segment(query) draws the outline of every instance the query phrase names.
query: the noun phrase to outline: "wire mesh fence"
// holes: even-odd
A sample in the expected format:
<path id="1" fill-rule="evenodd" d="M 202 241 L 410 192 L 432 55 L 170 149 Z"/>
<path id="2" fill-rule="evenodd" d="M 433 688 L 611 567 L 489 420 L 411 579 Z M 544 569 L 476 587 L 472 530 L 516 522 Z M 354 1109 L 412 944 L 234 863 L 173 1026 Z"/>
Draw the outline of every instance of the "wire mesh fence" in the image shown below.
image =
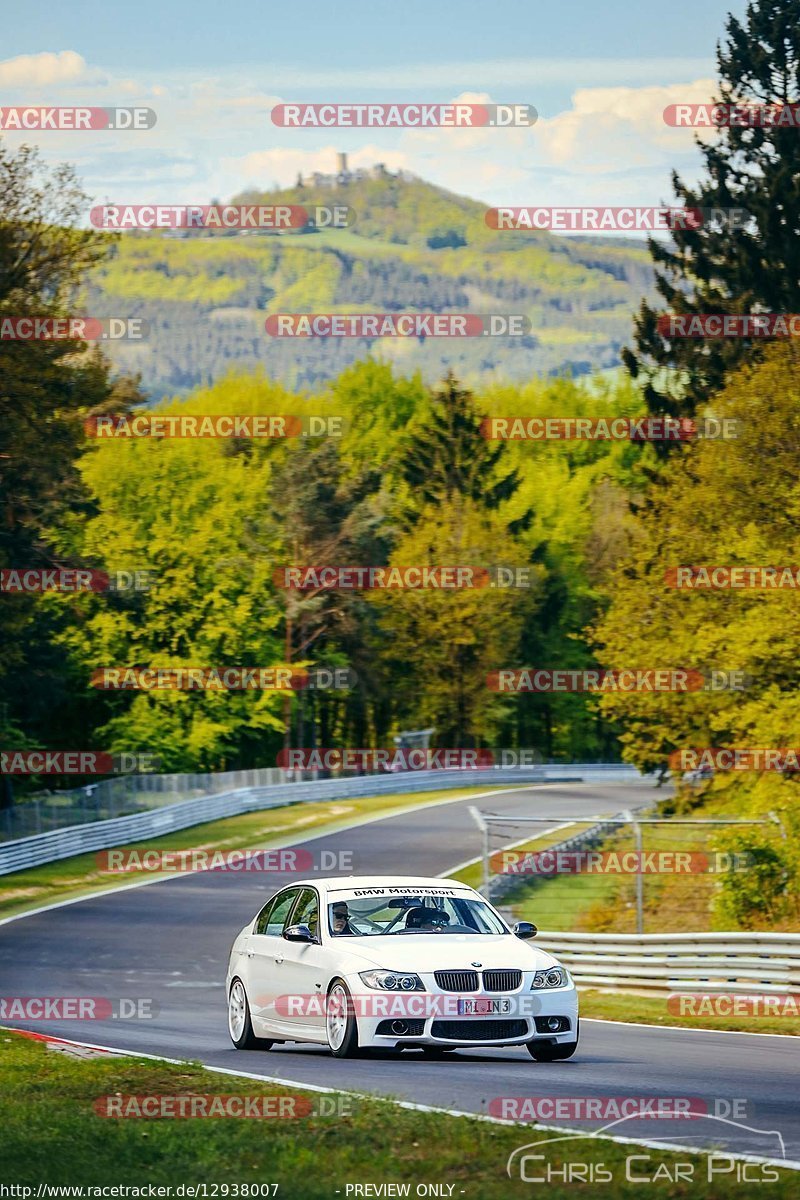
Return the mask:
<path id="1" fill-rule="evenodd" d="M 0 810 L 0 841 L 7 841 L 65 828 L 147 811 L 202 796 L 226 792 L 241 788 L 256 788 L 273 786 L 287 781 L 289 773 L 277 768 L 256 768 L 229 772 L 189 774 L 135 774 L 115 776 L 74 789 L 55 792 L 44 792 L 19 799 L 12 807 Z"/>
<path id="2" fill-rule="evenodd" d="M 595 815 L 575 820 L 544 816 L 508 816 L 471 809 L 483 836 L 483 851 L 474 882 L 495 903 L 499 903 L 516 920 L 528 920 L 542 928 L 601 933 L 660 933 L 712 928 L 715 914 L 721 911 L 722 893 L 747 878 L 746 887 L 758 886 L 754 855 L 746 849 L 731 849 L 730 833 L 758 825 L 780 839 L 784 831 L 774 814 L 761 819 L 658 817 L 630 812 Z"/>

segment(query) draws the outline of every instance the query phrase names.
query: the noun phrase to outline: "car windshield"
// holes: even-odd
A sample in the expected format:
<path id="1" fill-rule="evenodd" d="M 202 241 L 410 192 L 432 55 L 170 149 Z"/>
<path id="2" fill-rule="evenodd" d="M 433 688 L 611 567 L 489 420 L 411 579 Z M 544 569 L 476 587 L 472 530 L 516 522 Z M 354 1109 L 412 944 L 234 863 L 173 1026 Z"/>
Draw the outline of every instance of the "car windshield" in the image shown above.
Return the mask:
<path id="1" fill-rule="evenodd" d="M 355 936 L 421 934 L 439 935 L 448 933 L 494 935 L 508 932 L 498 918 L 484 902 L 465 896 L 421 896 L 410 891 L 403 895 L 394 894 L 391 898 L 363 897 L 334 900 L 328 906 L 329 929 L 332 936 Z"/>

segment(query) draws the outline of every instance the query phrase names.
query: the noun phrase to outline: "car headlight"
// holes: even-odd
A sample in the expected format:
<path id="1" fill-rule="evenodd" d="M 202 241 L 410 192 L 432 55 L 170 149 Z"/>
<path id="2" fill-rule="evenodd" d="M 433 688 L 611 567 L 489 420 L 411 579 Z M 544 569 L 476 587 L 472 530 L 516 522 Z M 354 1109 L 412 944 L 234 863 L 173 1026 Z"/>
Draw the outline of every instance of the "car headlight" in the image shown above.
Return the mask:
<path id="1" fill-rule="evenodd" d="M 379 969 L 358 973 L 361 979 L 367 987 L 375 989 L 400 992 L 417 991 L 424 991 L 425 987 L 420 977 L 414 973 Z"/>
<path id="2" fill-rule="evenodd" d="M 561 967 L 555 967 L 545 970 L 536 972 L 531 985 L 531 990 L 547 988 L 555 988 L 565 986 L 569 983 L 569 976 L 565 969 Z"/>

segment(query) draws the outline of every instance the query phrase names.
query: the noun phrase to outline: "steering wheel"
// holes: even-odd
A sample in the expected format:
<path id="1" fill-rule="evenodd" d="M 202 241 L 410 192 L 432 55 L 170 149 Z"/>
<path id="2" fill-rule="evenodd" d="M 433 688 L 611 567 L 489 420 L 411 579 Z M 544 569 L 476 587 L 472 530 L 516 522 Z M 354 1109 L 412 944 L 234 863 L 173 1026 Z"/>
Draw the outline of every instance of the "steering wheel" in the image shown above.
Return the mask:
<path id="1" fill-rule="evenodd" d="M 370 918 L 360 914 L 357 918 L 349 917 L 349 925 L 359 933 L 383 932 L 381 925 Z"/>

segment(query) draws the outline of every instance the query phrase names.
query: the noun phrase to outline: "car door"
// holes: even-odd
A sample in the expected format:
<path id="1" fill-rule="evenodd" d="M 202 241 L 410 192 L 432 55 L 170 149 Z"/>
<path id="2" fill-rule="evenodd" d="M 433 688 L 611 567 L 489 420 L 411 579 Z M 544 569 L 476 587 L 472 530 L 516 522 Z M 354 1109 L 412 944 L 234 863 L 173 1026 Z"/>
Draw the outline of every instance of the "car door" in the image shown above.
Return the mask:
<path id="1" fill-rule="evenodd" d="M 278 1031 L 282 1024 L 281 1014 L 276 1008 L 276 1001 L 287 989 L 282 977 L 285 943 L 282 934 L 290 911 L 298 897 L 300 890 L 296 885 L 282 890 L 264 907 L 256 920 L 253 932 L 248 941 L 246 952 L 248 960 L 248 997 L 255 1033 L 262 1035 Z"/>
<path id="2" fill-rule="evenodd" d="M 323 964 L 327 956 L 320 943 L 320 897 L 315 887 L 303 887 L 288 916 L 285 928 L 305 924 L 316 938 L 315 943 L 284 941 L 284 959 L 281 980 L 286 989 L 287 998 L 291 998 L 293 1016 L 289 1017 L 289 1027 L 294 1029 L 297 1035 L 317 1041 L 326 1042 L 324 1008 L 327 978 Z"/>

